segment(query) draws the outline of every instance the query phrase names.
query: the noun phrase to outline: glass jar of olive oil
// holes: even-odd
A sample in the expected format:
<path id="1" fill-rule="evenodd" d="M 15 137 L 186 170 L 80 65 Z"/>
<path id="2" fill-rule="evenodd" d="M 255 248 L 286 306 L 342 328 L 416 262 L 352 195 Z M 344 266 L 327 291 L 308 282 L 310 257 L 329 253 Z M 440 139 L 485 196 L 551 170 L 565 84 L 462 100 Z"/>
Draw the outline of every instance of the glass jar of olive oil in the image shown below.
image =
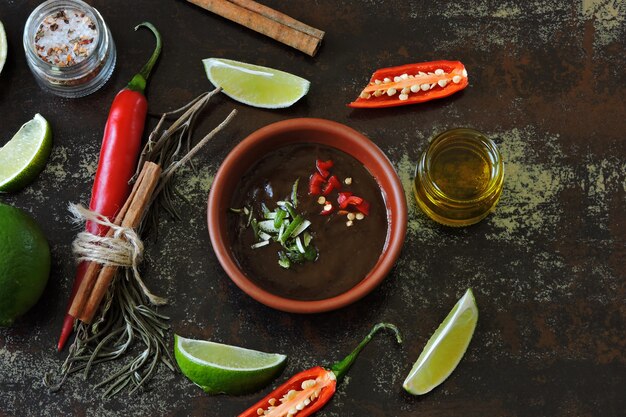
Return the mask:
<path id="1" fill-rule="evenodd" d="M 495 143 L 476 130 L 465 128 L 457 128 L 442 133 L 434 138 L 418 162 L 414 182 L 414 191 L 418 205 L 430 218 L 444 225 L 460 227 L 476 223 L 493 211 L 500 197 L 503 186 L 504 170 L 502 159 Z"/>

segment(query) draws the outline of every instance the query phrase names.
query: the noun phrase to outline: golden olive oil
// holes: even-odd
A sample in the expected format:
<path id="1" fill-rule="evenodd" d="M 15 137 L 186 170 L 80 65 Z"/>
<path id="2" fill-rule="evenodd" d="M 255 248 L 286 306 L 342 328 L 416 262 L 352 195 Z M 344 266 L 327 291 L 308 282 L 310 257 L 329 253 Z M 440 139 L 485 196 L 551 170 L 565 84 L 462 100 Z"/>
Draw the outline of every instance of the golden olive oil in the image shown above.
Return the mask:
<path id="1" fill-rule="evenodd" d="M 479 132 L 471 129 L 454 129 L 438 135 L 430 144 L 418 163 L 414 183 L 414 190 L 417 202 L 421 209 L 434 220 L 445 225 L 454 226 L 465 226 L 478 222 L 493 210 L 499 199 L 503 187 L 504 169 L 498 149 L 494 143 Z"/>

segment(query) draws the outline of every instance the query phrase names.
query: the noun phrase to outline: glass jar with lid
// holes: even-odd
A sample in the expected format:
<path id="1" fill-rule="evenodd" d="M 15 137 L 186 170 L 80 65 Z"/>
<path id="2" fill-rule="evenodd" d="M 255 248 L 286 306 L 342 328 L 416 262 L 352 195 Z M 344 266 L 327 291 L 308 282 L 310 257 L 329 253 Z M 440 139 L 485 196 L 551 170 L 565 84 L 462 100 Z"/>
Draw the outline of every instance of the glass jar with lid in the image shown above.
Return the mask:
<path id="1" fill-rule="evenodd" d="M 74 98 L 85 96 L 94 92 L 104 85 L 111 75 L 116 64 L 116 51 L 114 42 L 109 29 L 98 11 L 81 0 L 48 0 L 36 8 L 29 17 L 25 25 L 23 37 L 23 44 L 28 65 L 40 86 L 44 89 L 62 97 Z"/>

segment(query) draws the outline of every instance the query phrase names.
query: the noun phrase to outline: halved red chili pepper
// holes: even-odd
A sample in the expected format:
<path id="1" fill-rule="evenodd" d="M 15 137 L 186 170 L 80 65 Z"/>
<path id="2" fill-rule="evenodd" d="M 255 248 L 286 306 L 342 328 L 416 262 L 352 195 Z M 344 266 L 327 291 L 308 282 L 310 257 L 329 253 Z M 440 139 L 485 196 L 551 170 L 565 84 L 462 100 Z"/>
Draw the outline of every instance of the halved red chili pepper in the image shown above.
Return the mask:
<path id="1" fill-rule="evenodd" d="M 463 64 L 459 61 L 431 61 L 381 69 L 377 70 L 372 76 L 370 81 L 357 99 L 347 106 L 355 108 L 375 108 L 390 107 L 423 102 L 448 96 L 467 87 L 468 83 L 468 74 Z"/>
<path id="2" fill-rule="evenodd" d="M 334 207 L 332 203 L 328 202 L 326 202 L 323 209 L 320 213 L 322 215 L 327 215 L 331 214 L 334 210 Z"/>
<path id="3" fill-rule="evenodd" d="M 316 167 L 318 171 L 322 176 L 324 178 L 328 178 L 329 174 L 330 174 L 329 169 L 333 167 L 333 162 L 332 160 L 324 161 L 318 159 L 317 161 L 316 159 Z"/>
<path id="4" fill-rule="evenodd" d="M 310 177 L 309 186 L 309 194 L 316 195 L 320 195 L 322 192 L 322 186 L 325 182 L 325 180 L 322 176 L 322 175 L 317 172 L 316 172 Z"/>
<path id="5" fill-rule="evenodd" d="M 89 209 L 109 218 L 114 217 L 125 201 L 130 191 L 129 181 L 135 172 L 147 111 L 147 100 L 144 94 L 149 75 L 160 54 L 161 48 L 161 36 L 152 24 L 145 22 L 134 28 L 146 27 L 152 31 L 156 39 L 156 46 L 150 58 L 138 74 L 133 77 L 126 87 L 117 94 L 111 106 L 104 132 L 97 170 L 95 176 Z M 65 317 L 57 348 L 61 351 L 72 331 L 75 319 L 68 312 Z M 67 307 L 68 311 L 86 272 L 88 264 L 82 261 L 78 266 L 73 287 Z M 87 222 L 86 227 L 88 232 L 102 236 L 106 234 L 109 229 L 92 222 Z"/>
<path id="6" fill-rule="evenodd" d="M 322 192 L 323 195 L 327 195 L 331 193 L 331 192 L 335 190 L 339 190 L 341 187 L 341 183 L 338 178 L 334 175 L 332 175 L 329 179 Z"/>
<path id="7" fill-rule="evenodd" d="M 373 327 L 369 334 L 361 342 L 348 356 L 328 369 L 319 366 L 300 372 L 242 413 L 238 417 L 257 417 L 261 415 L 268 417 L 283 417 L 288 415 L 291 410 L 297 410 L 296 417 L 308 417 L 323 407 L 332 397 L 336 389 L 337 382 L 342 380 L 348 370 L 360 352 L 378 330 L 382 328 L 394 330 L 398 343 L 402 342 L 400 332 L 393 324 L 379 323 Z"/>

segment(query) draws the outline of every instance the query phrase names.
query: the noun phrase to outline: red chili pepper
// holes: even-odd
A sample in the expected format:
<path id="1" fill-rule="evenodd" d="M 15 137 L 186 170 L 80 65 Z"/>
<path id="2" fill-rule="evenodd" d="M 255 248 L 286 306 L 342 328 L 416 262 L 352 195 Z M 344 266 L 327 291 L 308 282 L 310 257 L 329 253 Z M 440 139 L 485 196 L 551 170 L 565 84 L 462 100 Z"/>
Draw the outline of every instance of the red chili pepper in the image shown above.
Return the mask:
<path id="1" fill-rule="evenodd" d="M 324 209 L 319 213 L 322 215 L 327 215 L 331 214 L 334 210 L 334 207 L 332 203 L 328 202 L 326 202 L 324 206 Z"/>
<path id="2" fill-rule="evenodd" d="M 364 200 L 359 204 L 354 207 L 360 212 L 366 216 L 370 215 L 369 214 L 370 208 L 370 203 L 365 200 Z"/>
<path id="3" fill-rule="evenodd" d="M 322 175 L 317 172 L 316 172 L 311 176 L 309 184 L 309 194 L 316 195 L 320 195 L 322 192 L 322 184 L 324 184 L 325 180 L 322 176 Z"/>
<path id="4" fill-rule="evenodd" d="M 266 417 L 283 417 L 288 415 L 289 411 L 294 409 L 298 410 L 296 417 L 308 417 L 323 407 L 332 397 L 336 389 L 337 382 L 342 380 L 348 370 L 360 352 L 378 330 L 382 328 L 394 330 L 398 343 L 402 342 L 400 333 L 396 326 L 386 323 L 380 323 L 375 325 L 363 341 L 345 358 L 328 369 L 319 366 L 300 372 L 245 411 L 238 417 L 257 417 L 261 414 Z"/>
<path id="5" fill-rule="evenodd" d="M 339 192 L 338 195 L 338 204 L 339 204 L 341 208 L 344 208 L 348 206 L 342 207 L 342 206 L 349 197 L 353 195 L 352 194 L 351 192 Z"/>
<path id="6" fill-rule="evenodd" d="M 349 205 L 356 206 L 362 204 L 364 200 L 362 198 L 355 196 L 349 196 L 349 197 L 342 199 L 342 201 L 340 204 L 340 208 L 343 209 L 347 208 Z"/>
<path id="7" fill-rule="evenodd" d="M 459 61 L 433 61 L 431 62 L 417 63 L 377 70 L 372 76 L 370 82 L 357 99 L 347 106 L 355 108 L 377 108 L 397 106 L 423 102 L 448 96 L 466 88 L 468 84 L 467 72 L 463 64 Z"/>
<path id="8" fill-rule="evenodd" d="M 327 183 L 322 192 L 323 195 L 327 195 L 331 193 L 331 192 L 335 190 L 339 190 L 341 187 L 341 183 L 335 175 L 334 175 L 329 178 Z"/>
<path id="9" fill-rule="evenodd" d="M 328 178 L 329 174 L 330 174 L 329 169 L 333 167 L 333 162 L 332 160 L 324 161 L 318 159 L 317 161 L 316 159 L 316 167 L 318 171 L 322 176 L 324 179 Z"/>
<path id="10" fill-rule="evenodd" d="M 105 128 L 89 209 L 112 219 L 125 201 L 130 191 L 129 182 L 135 171 L 147 112 L 147 101 L 144 94 L 146 84 L 151 71 L 159 56 L 161 49 L 161 36 L 154 26 L 147 21 L 135 27 L 135 31 L 142 26 L 151 30 L 156 39 L 156 46 L 151 57 L 138 74 L 134 76 L 125 89 L 119 92 L 112 103 Z M 66 314 L 58 345 L 58 351 L 62 349 L 72 331 L 74 319 L 71 315 Z M 68 306 L 68 311 L 86 271 L 88 263 L 83 262 L 78 266 Z M 85 228 L 91 233 L 102 236 L 107 233 L 108 229 L 88 221 Z"/>

